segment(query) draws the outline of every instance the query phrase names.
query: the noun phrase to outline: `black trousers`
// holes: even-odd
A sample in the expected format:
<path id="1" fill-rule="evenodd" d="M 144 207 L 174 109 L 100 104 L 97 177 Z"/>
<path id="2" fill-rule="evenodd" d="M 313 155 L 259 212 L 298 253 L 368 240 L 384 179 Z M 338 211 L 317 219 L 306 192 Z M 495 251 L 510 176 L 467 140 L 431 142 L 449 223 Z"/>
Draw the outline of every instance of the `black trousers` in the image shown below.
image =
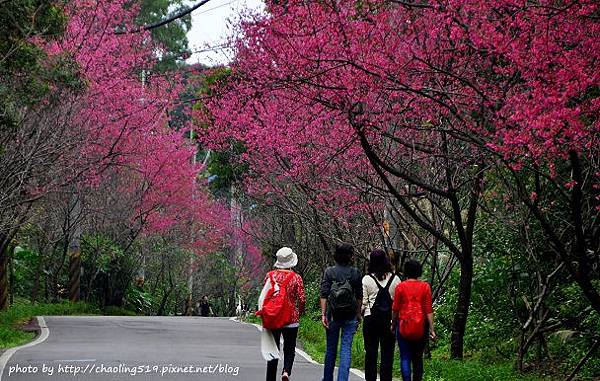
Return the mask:
<path id="1" fill-rule="evenodd" d="M 375 381 L 377 378 L 377 362 L 379 349 L 381 350 L 380 369 L 380 381 L 392 381 L 393 360 L 394 356 L 395 340 L 394 334 L 390 331 L 390 320 L 375 318 L 371 316 L 365 316 L 363 326 L 363 331 L 365 351 L 365 381 Z"/>
<path id="2" fill-rule="evenodd" d="M 295 356 L 295 350 L 298 331 L 298 327 L 292 328 L 284 328 L 277 330 L 271 330 L 278 348 L 280 347 L 280 338 L 283 334 L 283 342 L 284 362 L 283 371 L 287 371 L 288 375 L 291 375 L 291 373 Z M 277 375 L 278 360 L 276 359 L 267 362 L 267 366 L 266 381 L 276 381 Z"/>

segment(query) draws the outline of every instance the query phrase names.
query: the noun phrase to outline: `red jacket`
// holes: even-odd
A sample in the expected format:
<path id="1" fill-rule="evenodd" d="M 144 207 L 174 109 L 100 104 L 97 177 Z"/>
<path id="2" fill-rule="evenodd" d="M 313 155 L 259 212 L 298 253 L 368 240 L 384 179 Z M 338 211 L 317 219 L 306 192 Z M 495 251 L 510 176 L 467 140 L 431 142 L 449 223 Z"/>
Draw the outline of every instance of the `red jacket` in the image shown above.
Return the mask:
<path id="1" fill-rule="evenodd" d="M 392 310 L 401 316 L 403 311 L 407 304 L 407 301 L 412 297 L 416 297 L 421 300 L 421 304 L 425 315 L 429 314 L 433 312 L 432 303 L 432 295 L 430 285 L 426 282 L 418 280 L 407 280 L 398 284 L 395 290 Z"/>

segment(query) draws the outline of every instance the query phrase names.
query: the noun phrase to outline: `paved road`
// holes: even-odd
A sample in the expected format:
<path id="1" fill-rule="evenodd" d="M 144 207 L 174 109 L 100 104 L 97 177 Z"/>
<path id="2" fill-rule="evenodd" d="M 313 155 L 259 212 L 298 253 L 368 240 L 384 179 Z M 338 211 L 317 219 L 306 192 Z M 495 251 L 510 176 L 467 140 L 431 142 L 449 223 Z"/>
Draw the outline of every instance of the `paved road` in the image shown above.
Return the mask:
<path id="1" fill-rule="evenodd" d="M 255 327 L 221 318 L 175 317 L 44 317 L 50 332 L 48 338 L 40 344 L 18 350 L 8 361 L 1 376 L 2 381 L 26 381 L 74 380 L 97 381 L 128 380 L 172 380 L 185 381 L 189 380 L 224 381 L 232 380 L 255 381 L 264 380 L 265 368 L 259 349 L 259 334 Z M 301 356 L 296 355 L 293 380 L 306 381 L 321 379 L 322 366 L 310 363 Z M 358 377 L 351 375 L 351 381 L 359 381 Z"/>

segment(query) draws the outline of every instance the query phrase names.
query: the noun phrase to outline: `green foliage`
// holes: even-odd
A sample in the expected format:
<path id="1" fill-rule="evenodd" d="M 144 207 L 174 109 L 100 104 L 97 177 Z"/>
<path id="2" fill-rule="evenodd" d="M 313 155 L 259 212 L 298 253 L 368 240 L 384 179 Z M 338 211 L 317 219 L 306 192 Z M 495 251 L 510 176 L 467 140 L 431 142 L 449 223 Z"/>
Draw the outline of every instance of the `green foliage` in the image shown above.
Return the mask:
<path id="1" fill-rule="evenodd" d="M 15 248 L 12 257 L 12 268 L 13 272 L 12 279 L 13 280 L 12 287 L 12 292 L 17 295 L 29 296 L 28 292 L 33 286 L 33 282 L 36 270 L 40 264 L 40 257 L 39 253 L 28 248 L 24 248 L 19 246 Z"/>
<path id="2" fill-rule="evenodd" d="M 39 45 L 39 40 L 55 38 L 61 35 L 66 24 L 66 16 L 62 10 L 60 1 L 46 0 L 23 0 L 4 2 L 0 8 L 0 127 L 5 128 L 14 128 L 20 124 L 20 111 L 23 107 L 35 105 L 52 93 L 56 93 L 58 89 L 78 90 L 83 86 L 77 75 L 79 69 L 72 58 L 63 56 L 49 57 Z"/>
<path id="3" fill-rule="evenodd" d="M 132 275 L 137 267 L 133 257 L 125 252 L 119 245 L 107 236 L 100 234 L 84 235 L 82 240 L 81 251 L 83 274 L 81 281 L 81 292 L 86 301 L 92 302 L 104 306 L 114 305 L 119 306 L 124 302 L 125 295 L 132 279 Z"/>
<path id="4" fill-rule="evenodd" d="M 306 309 L 305 315 L 309 318 L 315 320 L 320 321 L 321 312 L 320 301 L 320 281 L 314 281 L 305 283 Z"/>
<path id="5" fill-rule="evenodd" d="M 549 336 L 549 350 L 555 360 L 562 365 L 560 371 L 566 374 L 572 370 L 593 344 L 594 336 L 597 340 L 600 329 L 600 315 L 589 307 L 585 298 L 579 287 L 574 282 L 557 289 L 555 296 L 556 313 L 549 322 L 564 321 L 564 328 Z M 578 374 L 578 378 L 594 380 L 600 378 L 600 351 L 597 350 L 590 358 Z M 600 286 L 600 281 L 595 279 L 594 284 L 597 290 Z"/>
<path id="6" fill-rule="evenodd" d="M 188 15 L 162 26 L 151 30 L 152 36 L 154 41 L 160 44 L 163 49 L 161 56 L 159 58 L 159 63 L 154 69 L 158 71 L 163 71 L 175 69 L 183 64 L 183 60 L 191 54 L 188 48 L 187 32 L 191 29 L 191 15 Z M 139 25 L 149 25 L 164 20 L 188 7 L 183 0 L 142 0 L 140 10 L 137 21 Z"/>
<path id="7" fill-rule="evenodd" d="M 235 297 L 237 284 L 240 280 L 238 271 L 232 259 L 225 253 L 218 252 L 205 255 L 199 258 L 198 269 L 198 277 L 203 280 L 197 295 L 209 295 L 213 311 L 218 316 L 234 316 L 237 303 Z"/>
<path id="8" fill-rule="evenodd" d="M 94 235 L 84 235 L 82 242 L 82 246 L 81 250 L 82 260 L 84 264 L 94 265 L 97 270 L 106 274 L 111 268 L 111 263 L 115 260 L 123 256 L 123 251 L 119 245 L 106 236 L 99 234 Z"/>
<path id="9" fill-rule="evenodd" d="M 38 36 L 47 37 L 55 37 L 63 32 L 66 22 L 66 17 L 61 9 L 61 2 L 52 0 L 22 0 L 18 1 L 4 2 L 0 8 L 0 52 L 4 55 L 8 52 L 12 53 L 11 57 L 17 60 L 28 57 L 28 54 L 21 55 L 29 49 L 26 43 L 24 46 L 15 46 L 14 43 L 21 42 L 29 37 Z"/>
<path id="10" fill-rule="evenodd" d="M 198 90 L 198 94 L 209 97 L 215 96 L 214 88 L 220 88 L 217 85 L 221 84 L 227 81 L 231 75 L 231 69 L 227 67 L 222 67 L 213 69 L 204 73 L 197 79 L 200 84 L 200 88 Z M 202 107 L 202 103 L 197 103 L 193 108 L 198 109 Z"/>
<path id="11" fill-rule="evenodd" d="M 239 161 L 239 156 L 245 152 L 245 148 L 240 144 L 234 143 L 230 149 L 226 151 L 212 152 L 208 165 L 208 173 L 213 176 L 215 176 L 213 181 L 211 183 L 212 190 L 229 189 L 232 183 L 235 183 L 241 179 L 243 173 L 247 172 L 248 168 L 247 166 Z"/>
<path id="12" fill-rule="evenodd" d="M 125 308 L 113 306 L 107 306 L 102 310 L 102 314 L 104 315 L 111 316 L 138 316 L 138 314 L 134 311 Z"/>
<path id="13" fill-rule="evenodd" d="M 149 314 L 153 306 L 153 298 L 151 294 L 145 291 L 142 287 L 136 286 L 132 286 L 128 288 L 125 297 L 125 306 L 131 310 L 135 311 L 139 314 Z"/>

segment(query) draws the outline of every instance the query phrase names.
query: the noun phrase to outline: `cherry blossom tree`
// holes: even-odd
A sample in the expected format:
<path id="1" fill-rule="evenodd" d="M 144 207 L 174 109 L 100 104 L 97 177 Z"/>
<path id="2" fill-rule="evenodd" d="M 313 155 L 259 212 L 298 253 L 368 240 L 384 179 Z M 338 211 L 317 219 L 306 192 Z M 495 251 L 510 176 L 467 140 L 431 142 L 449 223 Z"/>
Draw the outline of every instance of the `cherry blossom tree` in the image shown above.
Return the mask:
<path id="1" fill-rule="evenodd" d="M 91 209 L 83 196 L 95 192 L 105 195 L 108 203 L 111 192 L 121 196 L 113 198 L 122 209 L 117 222 L 128 232 L 129 245 L 141 234 L 158 234 L 175 229 L 180 233 L 185 248 L 197 254 L 218 250 L 232 240 L 245 239 L 230 224 L 227 209 L 210 195 L 200 173 L 205 169 L 192 159 L 196 153 L 196 146 L 185 137 L 182 130 L 171 127 L 169 111 L 175 107 L 182 89 L 180 77 L 177 73 L 152 72 L 160 55 L 161 45 L 153 43 L 150 30 L 133 25 L 139 10 L 136 5 L 124 0 L 80 1 L 66 3 L 63 10 L 68 20 L 63 35 L 50 39 L 35 38 L 33 42 L 44 51 L 50 62 L 66 58 L 77 75 L 77 91 L 50 92 L 55 98 L 49 98 L 21 111 L 30 115 L 17 134 L 6 135 L 6 144 L 14 146 L 15 156 L 2 156 L 2 160 L 21 156 L 30 159 L 15 162 L 14 168 L 21 166 L 28 171 L 10 171 L 17 174 L 8 189 L 13 199 L 6 203 L 9 208 L 1 208 L 2 221 L 9 221 L 18 210 L 19 218 L 6 229 L 1 222 L 2 250 L 6 247 L 16 231 L 33 216 L 32 203 L 54 193 L 61 193 L 65 203 L 73 202 L 76 207 L 64 209 L 81 213 L 103 213 L 102 208 Z M 73 261 L 77 257 L 85 219 L 77 218 L 82 224 L 71 224 L 63 239 L 71 242 Z"/>
<path id="2" fill-rule="evenodd" d="M 520 201 L 532 206 L 537 193 L 515 179 L 536 168 L 537 177 L 547 178 L 570 199 L 575 241 L 564 242 L 549 223 L 545 229 L 555 250 L 569 263 L 578 262 L 568 269 L 595 309 L 599 310 L 598 293 L 590 282 L 589 253 L 597 242 L 597 207 L 582 217 L 581 206 L 597 202 L 597 191 L 585 193 L 578 186 L 597 187 L 598 130 L 598 51 L 598 2 L 591 1 L 567 3 L 543 1 L 532 4 L 508 0 L 485 2 L 459 0 L 422 2 L 351 1 L 297 2 L 268 2 L 268 15 L 259 15 L 239 25 L 240 38 L 233 40 L 237 53 L 230 80 L 216 91 L 216 96 L 207 103 L 207 143 L 218 149 L 241 141 L 247 151 L 243 156 L 254 174 L 248 187 L 253 192 L 285 193 L 277 184 L 292 183 L 315 190 L 317 206 L 348 217 L 364 208 L 359 196 L 366 183 L 385 190 L 400 214 L 442 243 L 460 262 L 461 276 L 457 306 L 452 331 L 451 356 L 462 357 L 463 338 L 470 300 L 473 257 L 473 237 L 480 198 L 485 189 L 487 172 L 508 169 L 512 187 L 520 190 Z M 432 222 L 432 209 L 452 222 L 450 228 L 441 228 Z M 543 226 L 554 210 L 534 207 Z M 577 178 L 563 183 L 558 173 Z M 588 166 L 584 173 L 579 166 L 582 156 Z M 556 171 L 569 162 L 572 170 Z"/>

